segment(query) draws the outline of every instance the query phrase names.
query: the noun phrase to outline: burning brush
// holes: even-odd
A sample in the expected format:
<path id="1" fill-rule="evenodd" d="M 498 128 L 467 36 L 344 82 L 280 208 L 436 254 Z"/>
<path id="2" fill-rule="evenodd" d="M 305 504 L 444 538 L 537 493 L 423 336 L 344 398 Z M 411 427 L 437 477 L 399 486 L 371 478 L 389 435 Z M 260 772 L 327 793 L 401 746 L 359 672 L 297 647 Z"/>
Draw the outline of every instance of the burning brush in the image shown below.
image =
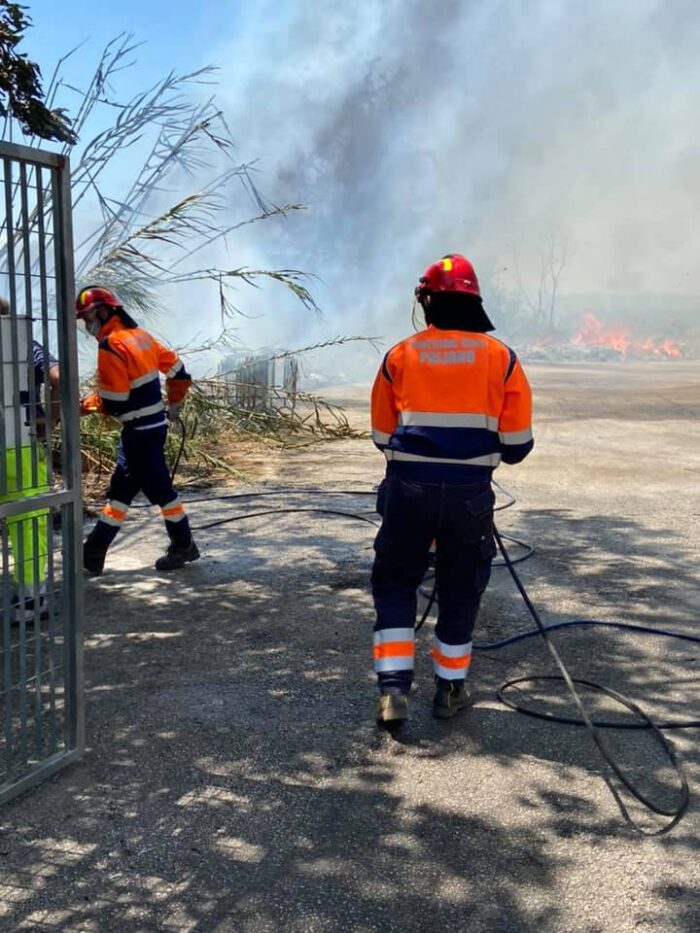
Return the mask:
<path id="1" fill-rule="evenodd" d="M 633 337 L 631 328 L 625 324 L 605 324 L 591 312 L 587 311 L 582 314 L 582 323 L 578 330 L 568 339 L 558 334 L 541 337 L 532 342 L 524 351 L 524 357 L 533 360 L 540 359 L 549 361 L 564 360 L 606 360 L 639 359 L 680 359 L 686 355 L 685 346 L 674 338 Z"/>
<path id="2" fill-rule="evenodd" d="M 583 324 L 570 341 L 577 345 L 587 347 L 602 347 L 614 350 L 624 356 L 646 357 L 650 356 L 676 358 L 683 357 L 683 352 L 679 343 L 669 337 L 658 341 L 652 338 L 636 339 L 632 337 L 630 328 L 625 325 L 605 325 L 592 312 L 585 311 L 583 315 Z"/>

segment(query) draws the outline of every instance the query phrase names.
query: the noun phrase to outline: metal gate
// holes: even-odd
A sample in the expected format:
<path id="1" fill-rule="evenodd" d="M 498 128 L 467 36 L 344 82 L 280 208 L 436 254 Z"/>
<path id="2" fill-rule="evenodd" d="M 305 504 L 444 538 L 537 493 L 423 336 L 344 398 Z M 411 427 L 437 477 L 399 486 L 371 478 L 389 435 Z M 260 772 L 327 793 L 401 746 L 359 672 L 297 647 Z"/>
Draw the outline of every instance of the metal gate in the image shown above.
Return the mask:
<path id="1" fill-rule="evenodd" d="M 249 356 L 229 370 L 224 360 L 221 378 L 227 403 L 247 411 L 255 411 L 271 413 L 285 409 L 294 411 L 298 386 L 299 362 L 294 356 L 276 357 Z"/>
<path id="2" fill-rule="evenodd" d="M 74 313 L 73 257 L 69 165 L 64 156 L 0 142 L 0 490 L 0 546 L 2 627 L 0 633 L 0 803 L 33 785 L 81 755 L 84 745 L 82 681 L 82 514 L 78 398 L 78 370 Z"/>

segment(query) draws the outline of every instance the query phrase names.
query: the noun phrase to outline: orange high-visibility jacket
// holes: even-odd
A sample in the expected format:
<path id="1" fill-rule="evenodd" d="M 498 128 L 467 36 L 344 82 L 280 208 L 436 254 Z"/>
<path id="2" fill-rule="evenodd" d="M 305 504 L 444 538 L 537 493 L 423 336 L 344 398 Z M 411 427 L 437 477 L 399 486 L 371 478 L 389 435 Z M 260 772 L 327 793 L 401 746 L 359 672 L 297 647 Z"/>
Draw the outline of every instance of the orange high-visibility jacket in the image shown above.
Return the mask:
<path id="1" fill-rule="evenodd" d="M 165 409 L 161 392 L 160 373 L 165 374 L 168 404 L 177 404 L 184 399 L 192 381 L 177 353 L 161 344 L 142 328 L 126 328 L 120 318 L 116 316 L 109 320 L 99 333 L 98 368 L 98 391 L 81 401 L 82 411 L 99 411 L 117 418 L 125 427 L 141 430 L 159 427 L 166 424 Z"/>
<path id="2" fill-rule="evenodd" d="M 518 463 L 532 450 L 532 398 L 529 383 L 514 351 L 489 334 L 444 329 L 430 327 L 395 345 L 386 355 L 373 385 L 371 407 L 373 441 L 385 454 L 392 472 L 423 481 L 467 483 L 488 479 L 500 462 Z"/>

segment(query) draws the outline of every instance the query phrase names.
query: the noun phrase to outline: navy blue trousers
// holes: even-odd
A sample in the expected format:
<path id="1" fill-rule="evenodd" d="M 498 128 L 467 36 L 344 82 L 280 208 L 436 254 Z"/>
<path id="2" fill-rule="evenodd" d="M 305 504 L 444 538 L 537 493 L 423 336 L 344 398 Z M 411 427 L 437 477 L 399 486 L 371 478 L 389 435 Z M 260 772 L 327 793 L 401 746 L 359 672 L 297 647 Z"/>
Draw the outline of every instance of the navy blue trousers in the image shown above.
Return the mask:
<path id="1" fill-rule="evenodd" d="M 179 500 L 171 480 L 165 457 L 165 443 L 167 435 L 167 426 L 142 431 L 124 430 L 121 435 L 117 463 L 110 481 L 108 492 L 109 501 L 101 518 L 87 539 L 98 548 L 106 550 L 115 538 L 123 520 L 121 515 L 141 490 L 150 503 L 162 507 L 169 506 Z M 178 546 L 187 546 L 191 540 L 191 531 L 187 518 L 178 505 L 181 514 L 174 520 L 165 519 L 166 528 L 171 541 Z"/>
<path id="2" fill-rule="evenodd" d="M 376 618 L 374 629 L 374 660 L 380 690 L 408 692 L 413 679 L 417 590 L 429 566 L 432 546 L 435 541 L 435 570 L 439 608 L 432 655 L 434 673 L 446 679 L 459 680 L 466 677 L 471 659 L 471 638 L 482 595 L 489 581 L 492 561 L 496 552 L 493 534 L 493 507 L 495 498 L 489 481 L 463 485 L 407 481 L 390 474 L 380 486 L 377 509 L 384 519 L 374 544 L 375 556 L 371 579 Z"/>

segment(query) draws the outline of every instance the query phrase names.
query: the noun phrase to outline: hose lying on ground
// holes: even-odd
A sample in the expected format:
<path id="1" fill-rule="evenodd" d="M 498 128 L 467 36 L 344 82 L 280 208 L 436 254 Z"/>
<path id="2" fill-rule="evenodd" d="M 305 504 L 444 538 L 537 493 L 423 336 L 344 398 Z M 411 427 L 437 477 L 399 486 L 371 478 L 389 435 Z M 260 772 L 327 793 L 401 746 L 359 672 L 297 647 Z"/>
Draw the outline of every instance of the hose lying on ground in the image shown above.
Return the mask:
<path id="1" fill-rule="evenodd" d="M 602 627 L 633 631 L 659 637 L 668 637 L 700 644 L 700 638 L 662 629 L 623 623 L 594 620 L 579 620 L 545 626 L 540 617 L 515 569 L 515 564 L 529 557 L 534 550 L 529 544 L 501 534 L 494 526 L 494 535 L 503 561 L 537 627 L 498 642 L 474 646 L 475 651 L 495 651 L 537 635 L 542 637 L 560 671 L 560 675 L 538 675 L 506 681 L 497 691 L 498 700 L 517 712 L 552 722 L 585 727 L 608 768 L 632 797 L 654 814 L 670 817 L 669 821 L 659 830 L 644 830 L 632 818 L 610 776 L 604 774 L 604 779 L 625 821 L 640 834 L 654 836 L 666 834 L 678 824 L 687 811 L 689 804 L 689 786 L 683 767 L 671 743 L 662 733 L 662 729 L 700 728 L 700 720 L 672 720 L 656 723 L 635 703 L 620 693 L 593 681 L 572 678 L 549 635 L 551 631 L 572 627 Z M 627 777 L 606 747 L 599 729 L 647 729 L 653 733 L 678 776 L 680 788 L 679 803 L 671 808 L 658 806 Z M 506 694 L 508 690 L 524 683 L 534 683 L 543 681 L 565 683 L 582 718 L 577 719 L 531 710 L 512 701 Z M 593 720 L 587 712 L 576 688 L 577 684 L 605 695 L 622 705 L 643 720 L 632 724 Z M 327 509 L 306 508 L 276 508 L 230 516 L 197 526 L 193 530 L 203 530 L 246 519 L 277 514 L 310 513 L 340 516 L 376 525 L 376 521 L 358 513 Z M 285 487 L 261 492 L 234 494 L 193 499 L 189 502 L 237 500 L 269 496 L 306 495 L 376 495 L 376 490 L 340 490 Z M 434 584 L 426 608 L 415 629 L 421 629 L 438 598 L 437 588 Z M 511 558 L 504 544 L 504 538 L 528 549 L 516 559 Z M 495 508 L 495 512 L 510 507 L 516 500 L 499 486 L 509 500 Z"/>

